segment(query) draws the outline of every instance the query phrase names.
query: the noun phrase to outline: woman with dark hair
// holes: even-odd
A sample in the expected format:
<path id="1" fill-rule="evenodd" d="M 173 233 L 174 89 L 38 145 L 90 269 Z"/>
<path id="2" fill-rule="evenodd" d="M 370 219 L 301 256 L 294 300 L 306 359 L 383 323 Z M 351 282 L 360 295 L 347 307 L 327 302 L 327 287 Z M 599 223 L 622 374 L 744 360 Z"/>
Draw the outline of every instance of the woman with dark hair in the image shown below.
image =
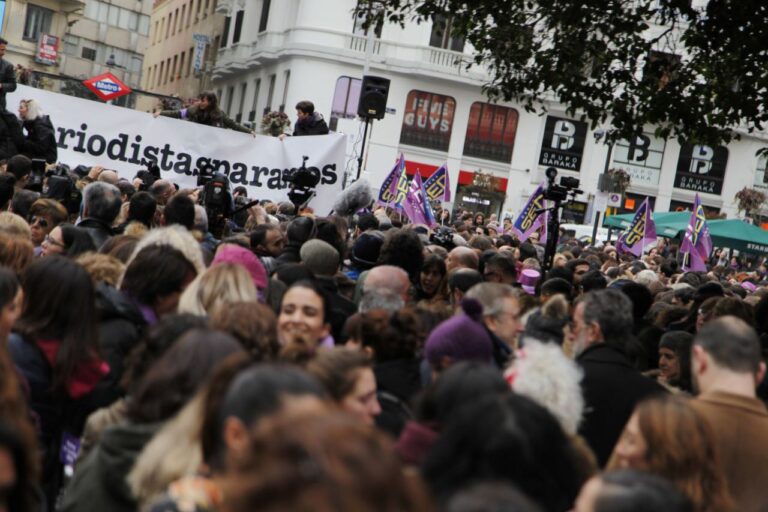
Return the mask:
<path id="1" fill-rule="evenodd" d="M 725 478 L 720 467 L 712 430 L 705 418 L 692 407 L 684 398 L 667 395 L 641 402 L 628 422 L 608 464 L 608 469 L 636 469 L 651 472 L 668 479 L 691 500 L 697 512 L 726 512 L 733 509 Z"/>
<path id="2" fill-rule="evenodd" d="M 439 500 L 447 500 L 461 487 L 480 481 L 494 480 L 512 483 L 548 512 L 561 512 L 571 508 L 586 477 L 579 472 L 576 452 L 556 420 L 546 409 L 527 398 L 512 393 L 504 397 L 498 396 L 476 397 L 473 403 L 454 412 L 445 424 L 440 436 L 423 466 L 423 475 Z"/>
<path id="3" fill-rule="evenodd" d="M 693 343 L 693 335 L 684 331 L 671 331 L 662 335 L 659 345 L 659 381 L 664 384 L 677 388 L 687 393 L 693 393 L 691 370 L 691 358 L 690 354 Z"/>
<path id="4" fill-rule="evenodd" d="M 137 503 L 126 479 L 138 455 L 156 432 L 186 404 L 205 383 L 217 365 L 232 354 L 243 352 L 238 342 L 226 334 L 206 329 L 196 329 L 187 333 L 172 346 L 136 385 L 128 400 L 126 413 L 127 421 L 106 430 L 97 444 L 88 456 L 78 463 L 77 471 L 66 490 L 60 511 L 67 512 L 99 510 L 118 512 L 134 512 L 137 508 Z"/>
<path id="5" fill-rule="evenodd" d="M 364 422 L 372 425 L 376 417 L 381 411 L 377 396 L 377 387 L 370 357 L 363 352 L 342 347 L 337 347 L 318 352 L 316 356 L 307 366 L 308 373 L 317 379 L 324 388 L 332 400 L 342 409 L 354 415 Z"/>
<path id="6" fill-rule="evenodd" d="M 57 226 L 67 220 L 68 216 L 67 210 L 56 200 L 45 198 L 41 198 L 34 202 L 30 208 L 28 220 L 31 232 L 31 240 L 35 246 L 35 253 L 37 256 L 42 249 L 41 246 L 46 236 Z"/>
<path id="7" fill-rule="evenodd" d="M 127 267 L 121 285 L 121 291 L 134 301 L 141 311 L 147 324 L 154 325 L 162 316 L 176 311 L 182 293 L 195 278 L 197 274 L 195 267 L 184 255 L 181 251 L 171 246 L 163 245 L 150 245 L 141 250 Z"/>
<path id="8" fill-rule="evenodd" d="M 506 396 L 510 393 L 509 386 L 497 369 L 482 363 L 470 362 L 460 362 L 449 367 L 438 379 L 425 389 L 416 402 L 415 419 L 407 422 L 395 446 L 395 450 L 404 463 L 415 466 L 421 466 L 437 439 L 442 426 L 461 408 L 474 402 L 480 397 Z"/>
<path id="9" fill-rule="evenodd" d="M 30 446 L 23 440 L 23 435 L 12 428 L 10 424 L 0 421 L 0 510 L 10 512 L 36 512 L 44 509 L 38 491 L 35 486 L 36 477 L 34 469 L 30 465 L 30 461 L 34 460 L 35 452 L 30 453 Z"/>
<path id="10" fill-rule="evenodd" d="M 405 472 L 391 450 L 391 444 L 385 435 L 369 428 L 347 415 L 322 411 L 286 410 L 270 418 L 266 418 L 258 424 L 243 455 L 244 462 L 233 472 L 224 489 L 225 505 L 228 512 L 332 511 L 341 512 L 432 512 L 434 508 L 421 480 L 416 474 Z"/>
<path id="11" fill-rule="evenodd" d="M 168 483 L 167 492 L 159 498 L 149 510 L 153 512 L 180 512 L 188 510 L 186 503 L 195 502 L 198 510 L 219 510 L 222 499 L 221 485 L 237 466 L 243 463 L 247 452 L 250 434 L 261 421 L 282 410 L 302 409 L 307 410 L 324 408 L 322 387 L 309 375 L 296 367 L 288 365 L 268 364 L 253 365 L 247 356 L 229 359 L 219 367 L 212 377 L 204 393 L 201 413 L 195 415 L 195 421 L 202 415 L 202 425 L 191 425 L 197 446 L 201 446 L 203 464 L 209 471 L 195 475 L 180 475 L 178 480 Z M 133 472 L 140 470 L 145 455 L 143 453 Z M 161 436 L 157 436 L 151 443 L 156 443 Z M 157 480 L 154 470 L 149 472 Z"/>
<path id="12" fill-rule="evenodd" d="M 21 313 L 23 293 L 17 276 L 12 270 L 4 267 L 0 267 L 0 352 L 5 352 L 5 347 L 12 328 Z"/>
<path id="13" fill-rule="evenodd" d="M 156 324 L 149 328 L 145 334 L 126 356 L 122 364 L 124 368 L 119 381 L 120 390 L 129 396 L 133 393 L 137 385 L 150 369 L 170 348 L 176 341 L 188 331 L 206 327 L 206 319 L 194 315 L 172 314 L 164 317 Z M 81 441 L 81 448 L 80 459 L 83 459 L 98 441 L 101 435 L 106 428 L 126 420 L 127 404 L 127 397 L 123 396 L 111 404 L 92 413 L 87 419 Z"/>
<path id="14" fill-rule="evenodd" d="M 411 283 L 418 283 L 420 274 L 424 262 L 423 245 L 417 233 L 411 230 L 399 229 L 390 229 L 386 233 L 377 264 L 380 265 L 390 265 L 402 268 L 408 273 Z"/>
<path id="15" fill-rule="evenodd" d="M 413 310 L 403 309 L 392 313 L 384 310 L 375 310 L 362 314 L 359 333 L 362 349 L 370 354 L 374 360 L 373 370 L 377 385 L 377 395 L 382 411 L 375 419 L 377 426 L 389 432 L 395 437 L 399 436 L 407 420 L 414 419 L 411 410 L 411 401 L 421 389 L 420 360 L 419 356 L 423 347 L 425 335 L 420 326 L 420 318 Z"/>
<path id="16" fill-rule="evenodd" d="M 437 255 L 430 255 L 425 260 L 419 275 L 419 281 L 416 287 L 417 299 L 432 302 L 447 302 L 447 272 L 445 260 L 441 257 Z"/>
<path id="17" fill-rule="evenodd" d="M 9 350 L 14 363 L 29 386 L 29 404 L 39 419 L 39 441 L 45 456 L 43 478 L 49 503 L 53 502 L 59 488 L 62 468 L 59 453 L 62 444 L 76 439 L 81 435 L 86 417 L 93 411 L 108 404 L 114 396 L 114 391 L 105 380 L 111 368 L 99 356 L 94 286 L 90 277 L 82 267 L 71 260 L 60 256 L 52 256 L 34 262 L 27 270 L 23 279 L 24 298 L 22 314 L 16 324 L 9 342 Z M 66 459 L 67 464 L 75 462 Z"/>
<path id="18" fill-rule="evenodd" d="M 85 229 L 74 226 L 70 224 L 60 224 L 51 230 L 51 231 L 44 239 L 41 246 L 42 247 L 41 256 L 49 256 L 55 254 L 66 256 L 74 258 L 85 252 L 96 251 L 96 248 L 89 234 Z"/>
<path id="19" fill-rule="evenodd" d="M 178 110 L 166 110 L 153 113 L 154 117 L 163 116 L 177 119 L 188 120 L 195 123 L 214 127 L 225 128 L 251 134 L 255 132 L 237 123 L 231 119 L 219 108 L 217 95 L 211 91 L 203 91 L 198 97 L 197 102 L 192 106 Z"/>
<path id="20" fill-rule="evenodd" d="M 312 281 L 302 280 L 290 286 L 283 296 L 277 321 L 277 328 L 278 340 L 283 347 L 296 344 L 306 345 L 312 350 L 321 344 L 333 346 L 333 342 L 328 342 L 331 326 L 330 310 L 327 295 Z"/>

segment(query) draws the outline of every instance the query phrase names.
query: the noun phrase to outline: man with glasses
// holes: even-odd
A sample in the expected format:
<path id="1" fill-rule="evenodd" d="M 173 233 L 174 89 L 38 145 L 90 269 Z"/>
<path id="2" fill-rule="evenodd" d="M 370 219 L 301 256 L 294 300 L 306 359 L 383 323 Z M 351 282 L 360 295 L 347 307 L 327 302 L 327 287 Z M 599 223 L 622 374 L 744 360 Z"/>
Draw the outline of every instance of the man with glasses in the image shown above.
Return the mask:
<path id="1" fill-rule="evenodd" d="M 523 331 L 524 325 L 520 320 L 520 304 L 516 290 L 509 285 L 497 283 L 481 283 L 473 287 L 467 292 L 466 297 L 477 300 L 483 307 L 483 322 L 490 334 L 493 342 L 493 353 L 494 361 L 499 368 L 504 368 L 507 364 L 512 351 L 512 347 L 516 346 L 518 334 Z"/>
<path id="2" fill-rule="evenodd" d="M 582 387 L 585 403 L 585 415 L 579 431 L 595 453 L 600 467 L 604 467 L 624 427 L 638 402 L 654 394 L 663 392 L 663 388 L 653 380 L 645 377 L 633 367 L 625 352 L 627 338 L 631 337 L 633 323 L 632 304 L 629 298 L 618 290 L 609 289 L 587 293 L 577 300 L 572 323 L 570 327 L 574 354 L 584 373 Z"/>

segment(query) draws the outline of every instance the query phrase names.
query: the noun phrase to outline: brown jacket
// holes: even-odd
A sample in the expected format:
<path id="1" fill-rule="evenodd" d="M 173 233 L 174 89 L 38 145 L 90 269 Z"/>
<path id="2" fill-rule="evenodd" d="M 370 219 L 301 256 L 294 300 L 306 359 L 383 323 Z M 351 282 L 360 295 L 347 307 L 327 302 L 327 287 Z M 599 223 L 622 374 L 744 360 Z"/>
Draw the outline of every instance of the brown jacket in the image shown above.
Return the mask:
<path id="1" fill-rule="evenodd" d="M 718 391 L 703 394 L 691 402 L 692 406 L 706 417 L 713 429 L 724 474 L 728 483 L 730 492 L 737 505 L 736 510 L 743 512 L 762 512 L 768 509 L 768 410 L 763 402 L 757 399 Z"/>

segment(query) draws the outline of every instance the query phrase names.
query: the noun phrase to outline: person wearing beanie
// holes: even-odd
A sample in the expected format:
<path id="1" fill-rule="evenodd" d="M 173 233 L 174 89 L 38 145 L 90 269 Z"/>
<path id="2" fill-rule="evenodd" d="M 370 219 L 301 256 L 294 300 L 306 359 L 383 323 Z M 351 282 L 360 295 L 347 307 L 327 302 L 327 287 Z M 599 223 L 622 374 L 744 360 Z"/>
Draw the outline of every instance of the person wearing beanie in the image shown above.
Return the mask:
<path id="1" fill-rule="evenodd" d="M 339 267 L 339 253 L 333 246 L 326 242 L 318 239 L 314 239 L 306 242 L 300 247 L 300 254 L 301 262 L 316 276 L 331 276 L 335 275 Z"/>
<path id="2" fill-rule="evenodd" d="M 314 219 L 307 217 L 298 217 L 292 221 L 288 226 L 286 236 L 287 240 L 287 244 L 280 255 L 277 259 L 279 264 L 292 263 L 301 263 L 300 253 L 300 249 L 303 244 L 317 235 L 317 228 Z"/>
<path id="3" fill-rule="evenodd" d="M 383 234 L 378 231 L 368 231 L 361 234 L 355 242 L 352 248 L 350 256 L 350 268 L 346 273 L 347 276 L 356 281 L 362 272 L 369 270 L 375 266 L 380 254 L 381 248 L 383 244 Z"/>
<path id="4" fill-rule="evenodd" d="M 249 273 L 259 293 L 259 298 L 263 300 L 268 284 L 268 280 L 266 272 L 258 257 L 249 250 L 234 244 L 223 244 L 219 247 L 210 267 L 225 263 L 233 263 L 243 266 Z"/>
<path id="5" fill-rule="evenodd" d="M 439 324 L 430 334 L 425 343 L 425 357 L 432 370 L 433 378 L 453 364 L 462 361 L 474 361 L 483 363 L 492 364 L 493 356 L 493 346 L 491 338 L 482 321 L 483 308 L 478 300 L 466 299 L 462 301 L 463 314 L 457 315 Z"/>
<path id="6" fill-rule="evenodd" d="M 302 245 L 299 252 L 302 265 L 314 275 L 316 284 L 325 292 L 328 298 L 329 315 L 333 338 L 338 343 L 344 343 L 346 339 L 343 330 L 346 319 L 353 315 L 357 310 L 355 304 L 340 294 L 335 276 L 339 268 L 340 258 L 338 251 L 327 242 L 317 239 L 310 239 Z"/>

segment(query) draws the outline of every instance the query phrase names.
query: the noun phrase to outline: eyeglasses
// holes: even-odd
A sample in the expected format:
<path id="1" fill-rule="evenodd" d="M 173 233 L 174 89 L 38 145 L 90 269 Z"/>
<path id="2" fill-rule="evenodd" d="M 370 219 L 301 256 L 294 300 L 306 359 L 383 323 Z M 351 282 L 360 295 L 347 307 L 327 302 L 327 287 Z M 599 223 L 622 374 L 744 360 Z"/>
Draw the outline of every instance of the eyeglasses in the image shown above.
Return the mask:
<path id="1" fill-rule="evenodd" d="M 48 235 L 45 236 L 44 242 L 50 245 L 52 245 L 60 247 L 66 250 L 66 246 L 62 243 L 56 240 Z"/>
<path id="2" fill-rule="evenodd" d="M 45 229 L 49 227 L 49 223 L 48 220 L 42 217 L 32 216 L 30 219 L 30 226 L 35 225 L 33 224 L 38 223 L 41 228 Z"/>

